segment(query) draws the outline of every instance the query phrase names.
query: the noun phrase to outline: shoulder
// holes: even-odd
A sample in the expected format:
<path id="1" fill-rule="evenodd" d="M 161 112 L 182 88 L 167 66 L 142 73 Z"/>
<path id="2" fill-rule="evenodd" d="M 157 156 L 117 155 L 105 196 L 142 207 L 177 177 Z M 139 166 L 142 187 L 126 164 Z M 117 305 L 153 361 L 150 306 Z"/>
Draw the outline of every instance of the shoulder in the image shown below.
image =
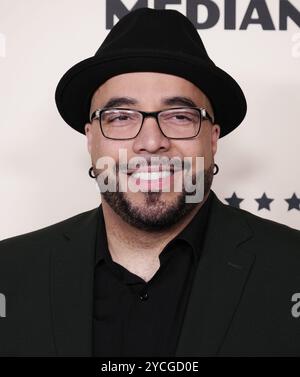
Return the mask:
<path id="1" fill-rule="evenodd" d="M 236 215 L 244 219 L 252 230 L 255 231 L 256 236 L 259 236 L 263 238 L 269 237 L 271 235 L 276 239 L 286 239 L 293 240 L 299 243 L 300 239 L 300 231 L 287 225 L 268 219 L 263 218 L 248 211 L 243 209 L 231 207 L 231 206 L 223 204 L 227 209 L 229 211 Z"/>
<path id="2" fill-rule="evenodd" d="M 238 224 L 242 224 L 247 227 L 249 236 L 246 243 L 247 247 L 255 253 L 258 260 L 264 261 L 266 265 L 273 266 L 290 268 L 293 270 L 297 267 L 300 271 L 300 231 L 284 224 L 278 222 L 263 218 L 243 209 L 235 208 L 225 204 L 219 200 L 219 205 L 223 214 L 225 221 L 234 224 L 237 232 L 243 228 L 238 226 Z"/>
<path id="3" fill-rule="evenodd" d="M 299 242 L 300 240 L 300 230 L 296 229 L 284 224 L 268 219 L 263 218 L 248 211 L 243 209 L 234 207 L 223 203 L 217 196 L 213 191 L 212 194 L 212 199 L 214 210 L 220 212 L 223 219 L 223 221 L 228 221 L 237 224 L 240 222 L 245 222 L 251 230 L 252 230 L 256 237 L 267 238 L 271 237 L 277 240 L 279 239 L 286 240 L 287 238 L 292 241 Z"/>
<path id="4" fill-rule="evenodd" d="M 247 211 L 242 209 L 232 208 L 232 211 L 238 212 L 239 216 L 243 217 L 249 226 L 253 231 L 256 237 L 260 239 L 261 241 L 266 240 L 270 242 L 277 242 L 284 243 L 288 241 L 291 244 L 297 245 L 299 248 L 300 244 L 300 231 L 287 225 L 268 219 L 263 218 Z"/>
<path id="5" fill-rule="evenodd" d="M 98 207 L 91 210 L 86 211 L 75 215 L 71 217 L 42 228 L 26 233 L 8 238 L 0 241 L 0 259 L 4 257 L 8 253 L 13 254 L 17 253 L 21 254 L 26 252 L 27 257 L 30 252 L 38 249 L 41 252 L 47 247 L 51 246 L 61 235 L 74 227 L 85 222 L 96 214 Z"/>
<path id="6" fill-rule="evenodd" d="M 9 293 L 10 292 L 22 292 L 26 287 L 31 286 L 33 291 L 45 286 L 49 282 L 51 267 L 53 260 L 53 250 L 63 250 L 64 245 L 68 245 L 69 234 L 87 234 L 89 229 L 93 229 L 97 218 L 98 208 L 84 212 L 37 230 L 5 239 L 0 242 L 0 291 Z"/>

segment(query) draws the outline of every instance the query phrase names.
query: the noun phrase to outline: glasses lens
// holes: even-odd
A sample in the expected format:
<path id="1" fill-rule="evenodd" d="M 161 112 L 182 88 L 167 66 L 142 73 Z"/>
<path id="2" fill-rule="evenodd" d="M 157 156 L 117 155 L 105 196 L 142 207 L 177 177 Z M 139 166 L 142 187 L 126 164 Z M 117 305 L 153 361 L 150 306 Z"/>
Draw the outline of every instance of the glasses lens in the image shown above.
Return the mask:
<path id="1" fill-rule="evenodd" d="M 103 134 L 107 137 L 114 139 L 123 139 L 134 138 L 138 134 L 140 127 L 142 123 L 142 116 L 139 112 L 132 110 L 113 109 L 109 109 L 102 112 L 100 120 Z"/>
<path id="2" fill-rule="evenodd" d="M 199 131 L 201 123 L 201 117 L 198 111 L 199 110 L 186 108 L 179 109 L 172 109 L 164 111 L 159 114 L 159 123 L 161 128 L 163 132 L 167 137 L 174 138 L 188 138 L 193 137 L 197 135 Z"/>

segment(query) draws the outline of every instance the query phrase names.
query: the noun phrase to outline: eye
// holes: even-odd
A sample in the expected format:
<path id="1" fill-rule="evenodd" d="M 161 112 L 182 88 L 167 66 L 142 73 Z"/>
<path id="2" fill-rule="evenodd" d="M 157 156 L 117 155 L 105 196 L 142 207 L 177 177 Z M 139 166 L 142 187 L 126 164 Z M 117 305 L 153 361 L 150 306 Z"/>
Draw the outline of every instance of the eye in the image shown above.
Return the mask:
<path id="1" fill-rule="evenodd" d="M 118 120 L 122 121 L 120 120 L 127 120 L 129 117 L 126 115 L 120 115 L 119 116 L 111 117 L 108 121 L 112 122 L 113 121 Z"/>
<path id="2" fill-rule="evenodd" d="M 174 117 L 175 117 L 179 120 L 191 120 L 191 118 L 186 115 L 180 114 L 175 114 Z"/>
<path id="3" fill-rule="evenodd" d="M 122 125 L 130 125 L 135 123 L 140 120 L 139 119 L 139 114 L 132 111 L 128 111 L 122 110 L 124 111 L 118 110 L 114 110 L 110 111 L 107 111 L 103 113 L 102 112 L 102 116 L 101 120 L 103 124 Z"/>
<path id="4" fill-rule="evenodd" d="M 184 124 L 196 123 L 199 118 L 199 114 L 195 111 L 179 110 L 177 111 L 173 111 L 167 112 L 162 114 L 162 120 L 167 123 Z"/>

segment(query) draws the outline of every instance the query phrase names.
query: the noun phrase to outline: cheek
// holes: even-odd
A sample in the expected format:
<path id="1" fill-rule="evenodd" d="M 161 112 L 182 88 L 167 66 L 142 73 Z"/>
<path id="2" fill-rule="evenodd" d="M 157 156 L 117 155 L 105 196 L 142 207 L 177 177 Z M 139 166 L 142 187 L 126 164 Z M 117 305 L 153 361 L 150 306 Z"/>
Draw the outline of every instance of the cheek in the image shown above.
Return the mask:
<path id="1" fill-rule="evenodd" d="M 114 160 L 114 162 L 118 163 L 120 159 L 121 156 L 126 157 L 126 153 L 127 155 L 127 159 L 130 154 L 130 146 L 126 145 L 127 144 L 123 141 L 112 140 L 105 138 L 101 135 L 98 139 L 98 140 L 93 143 L 92 154 L 93 161 L 96 162 L 97 159 L 101 158 L 105 158 L 107 157 Z"/>
<path id="2" fill-rule="evenodd" d="M 188 157 L 192 158 L 193 163 L 194 165 L 196 161 L 196 157 L 204 157 L 204 168 L 206 169 L 211 165 L 212 159 L 212 153 L 211 146 L 209 142 L 205 143 L 201 140 L 201 142 L 198 138 L 197 140 L 190 140 L 185 143 L 178 143 L 176 146 L 177 155 L 181 156 L 183 158 L 188 158 Z M 193 171 L 196 167 L 195 164 Z"/>
<path id="3" fill-rule="evenodd" d="M 205 150 L 204 145 L 198 140 L 185 140 L 187 141 L 183 141 L 175 143 L 174 144 L 174 149 L 175 153 L 174 153 L 176 156 L 176 153 L 183 158 L 185 157 L 189 157 L 204 156 Z"/>

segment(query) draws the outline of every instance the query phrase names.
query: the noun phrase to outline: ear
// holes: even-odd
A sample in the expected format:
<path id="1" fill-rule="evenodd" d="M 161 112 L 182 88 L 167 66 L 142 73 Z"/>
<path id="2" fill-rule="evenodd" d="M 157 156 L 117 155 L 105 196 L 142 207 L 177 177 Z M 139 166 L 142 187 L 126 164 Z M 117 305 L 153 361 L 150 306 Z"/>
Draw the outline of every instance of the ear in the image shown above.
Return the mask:
<path id="1" fill-rule="evenodd" d="M 219 125 L 218 124 L 214 124 L 212 127 L 211 132 L 211 142 L 212 152 L 214 156 L 217 151 L 217 143 L 220 136 L 220 132 L 221 130 Z"/>
<path id="2" fill-rule="evenodd" d="M 87 146 L 89 154 L 91 154 L 92 137 L 91 126 L 91 124 L 90 123 L 86 123 L 84 127 L 85 132 L 87 139 Z"/>

